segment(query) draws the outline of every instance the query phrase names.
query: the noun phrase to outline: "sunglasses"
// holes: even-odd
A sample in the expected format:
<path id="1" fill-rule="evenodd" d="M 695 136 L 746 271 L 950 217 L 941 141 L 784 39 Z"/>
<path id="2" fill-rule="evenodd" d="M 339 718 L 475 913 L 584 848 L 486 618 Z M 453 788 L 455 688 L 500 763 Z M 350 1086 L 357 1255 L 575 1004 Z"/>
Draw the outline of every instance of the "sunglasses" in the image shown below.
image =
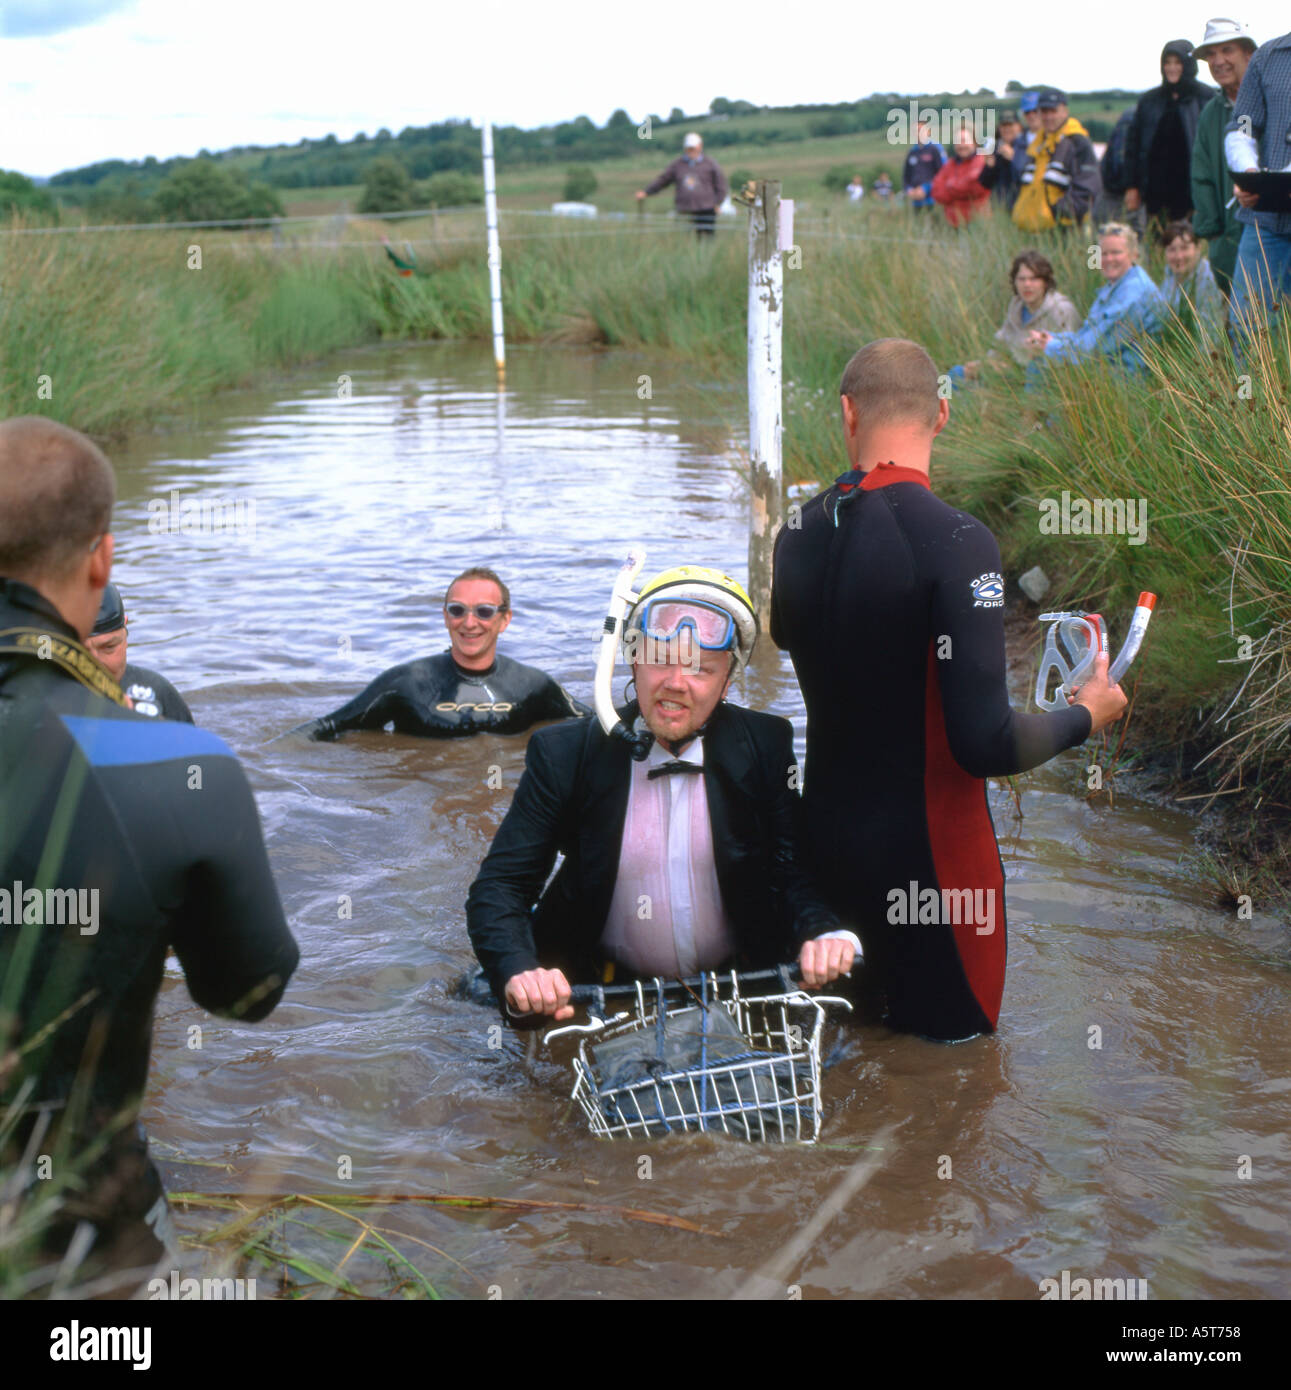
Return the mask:
<path id="1" fill-rule="evenodd" d="M 444 610 L 451 619 L 461 620 L 469 613 L 473 613 L 481 622 L 489 622 L 499 613 L 505 611 L 506 605 L 485 604 L 469 605 L 455 601 L 445 603 Z"/>

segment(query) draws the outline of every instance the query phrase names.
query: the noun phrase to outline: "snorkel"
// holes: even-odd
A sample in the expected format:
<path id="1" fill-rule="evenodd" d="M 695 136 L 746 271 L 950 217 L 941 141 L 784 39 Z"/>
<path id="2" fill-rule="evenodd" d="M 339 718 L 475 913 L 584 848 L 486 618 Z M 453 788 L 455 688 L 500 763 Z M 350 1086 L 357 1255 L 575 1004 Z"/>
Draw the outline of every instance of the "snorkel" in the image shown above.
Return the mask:
<path id="1" fill-rule="evenodd" d="M 1157 600 L 1157 595 L 1143 590 L 1139 596 L 1124 645 L 1109 669 L 1109 684 L 1117 684 L 1137 655 Z"/>
<path id="2" fill-rule="evenodd" d="M 654 741 L 654 735 L 648 731 L 634 733 L 619 717 L 612 698 L 612 678 L 627 617 L 638 597 L 631 586 L 645 563 L 646 553 L 642 547 L 632 547 L 616 578 L 604 623 L 594 682 L 594 708 L 603 729 L 610 738 L 627 744 L 634 761 L 644 761 Z"/>
<path id="3" fill-rule="evenodd" d="M 1037 675 L 1034 698 L 1038 708 L 1051 712 L 1067 708 L 1068 699 L 1089 676 L 1099 655 L 1107 655 L 1109 650 L 1106 626 L 1101 615 L 1076 610 L 1041 613 L 1038 621 L 1050 623 Z M 1137 655 L 1156 602 L 1156 595 L 1145 591 L 1140 593 L 1124 644 L 1108 669 L 1109 685 L 1117 685 Z M 1049 693 L 1050 679 L 1056 675 L 1059 683 L 1053 693 Z"/>

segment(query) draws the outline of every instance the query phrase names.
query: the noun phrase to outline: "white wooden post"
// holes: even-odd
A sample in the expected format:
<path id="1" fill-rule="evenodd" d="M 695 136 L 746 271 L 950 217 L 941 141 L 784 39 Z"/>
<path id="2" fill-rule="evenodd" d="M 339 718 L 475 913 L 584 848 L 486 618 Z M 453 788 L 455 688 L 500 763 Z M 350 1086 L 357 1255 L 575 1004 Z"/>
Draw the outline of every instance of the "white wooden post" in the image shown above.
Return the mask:
<path id="1" fill-rule="evenodd" d="M 500 269 L 501 259 L 498 228 L 492 129 L 491 121 L 484 120 L 482 130 L 483 174 L 484 179 L 492 319 L 493 346 L 499 383 L 505 379 L 505 344 L 504 340 Z"/>
<path id="2" fill-rule="evenodd" d="M 748 343 L 748 382 L 751 483 L 749 550 L 749 594 L 765 626 L 768 620 L 771 588 L 773 540 L 783 518 L 782 451 L 782 366 L 783 270 L 780 243 L 780 181 L 761 180 L 756 183 L 756 195 L 749 222 Z"/>

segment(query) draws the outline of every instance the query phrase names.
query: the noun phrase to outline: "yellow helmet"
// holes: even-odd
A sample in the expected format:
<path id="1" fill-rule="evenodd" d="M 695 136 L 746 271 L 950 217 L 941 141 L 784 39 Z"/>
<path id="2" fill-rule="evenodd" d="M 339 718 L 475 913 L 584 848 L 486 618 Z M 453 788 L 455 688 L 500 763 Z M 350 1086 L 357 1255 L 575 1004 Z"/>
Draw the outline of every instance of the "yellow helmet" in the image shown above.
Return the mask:
<path id="1" fill-rule="evenodd" d="M 685 565 L 672 568 L 655 576 L 643 585 L 625 626 L 625 637 L 630 631 L 668 638 L 675 630 L 679 619 L 695 629 L 701 648 L 733 650 L 740 665 L 746 665 L 752 653 L 759 631 L 757 615 L 746 591 L 734 578 L 714 568 Z M 687 602 L 728 615 L 729 622 L 722 633 L 700 631 L 693 617 L 683 613 Z M 662 615 L 662 626 L 656 626 L 653 619 Z M 684 607 L 674 610 L 674 603 Z"/>

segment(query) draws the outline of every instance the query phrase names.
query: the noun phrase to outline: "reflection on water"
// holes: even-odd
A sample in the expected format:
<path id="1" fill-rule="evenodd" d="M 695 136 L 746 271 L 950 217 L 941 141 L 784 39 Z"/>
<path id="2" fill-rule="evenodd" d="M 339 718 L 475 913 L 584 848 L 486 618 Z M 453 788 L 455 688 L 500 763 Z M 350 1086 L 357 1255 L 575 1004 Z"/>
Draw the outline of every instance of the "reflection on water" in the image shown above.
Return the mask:
<path id="1" fill-rule="evenodd" d="M 682 1233 L 594 1212 L 470 1212 L 401 1207 L 381 1219 L 460 1260 L 465 1270 L 419 1247 L 419 1261 L 442 1292 L 512 1296 L 718 1296 L 731 1293 L 805 1222 L 886 1123 L 898 1131 L 878 1175 L 818 1240 L 794 1276 L 806 1296 L 1035 1296 L 1040 1279 L 1072 1274 L 1147 1279 L 1152 1297 L 1287 1295 L 1289 979 L 1275 926 L 1228 922 L 1182 869 L 1191 845 L 1187 819 L 1119 796 L 1114 811 L 1071 795 L 1075 753 L 1027 781 L 1019 824 L 1010 796 L 992 796 L 1009 878 L 1010 958 L 1001 1033 L 950 1049 L 857 1023 L 835 1044 L 820 1147 L 782 1150 L 693 1135 L 652 1145 L 652 1177 L 639 1177 L 638 1145 L 594 1141 L 569 1112 L 570 1073 L 510 1035 L 491 1047 L 492 1014 L 448 997 L 448 985 L 472 962 L 462 919 L 466 891 L 523 768 L 524 737 L 442 742 L 364 733 L 323 745 L 277 736 L 340 703 L 384 667 L 446 646 L 437 606 L 449 578 L 471 563 L 494 565 L 512 586 L 516 616 L 502 647 L 590 700 L 595 643 L 608 586 L 629 542 L 648 546 L 651 568 L 694 561 L 745 572 L 746 505 L 728 445 L 739 422 L 740 391 L 700 390 L 673 367 L 631 354 L 513 350 L 506 397 L 498 397 L 487 349 L 445 344 L 354 353 L 278 388 L 219 401 L 191 433 L 144 440 L 119 456 L 118 579 L 127 597 L 133 657 L 164 672 L 243 757 L 256 790 L 278 882 L 304 958 L 283 1004 L 265 1024 L 244 1027 L 203 1016 L 173 972 L 159 1004 L 147 1121 L 172 1186 L 206 1191 L 464 1193 L 649 1208 L 691 1218 L 715 1234 Z M 176 489 L 254 502 L 255 535 L 149 529 L 148 500 Z M 745 701 L 804 721 L 790 665 L 768 652 L 746 679 Z M 191 1022 L 205 1028 L 201 1051 L 184 1046 Z M 651 375 L 652 399 L 638 399 L 641 373 Z"/>

